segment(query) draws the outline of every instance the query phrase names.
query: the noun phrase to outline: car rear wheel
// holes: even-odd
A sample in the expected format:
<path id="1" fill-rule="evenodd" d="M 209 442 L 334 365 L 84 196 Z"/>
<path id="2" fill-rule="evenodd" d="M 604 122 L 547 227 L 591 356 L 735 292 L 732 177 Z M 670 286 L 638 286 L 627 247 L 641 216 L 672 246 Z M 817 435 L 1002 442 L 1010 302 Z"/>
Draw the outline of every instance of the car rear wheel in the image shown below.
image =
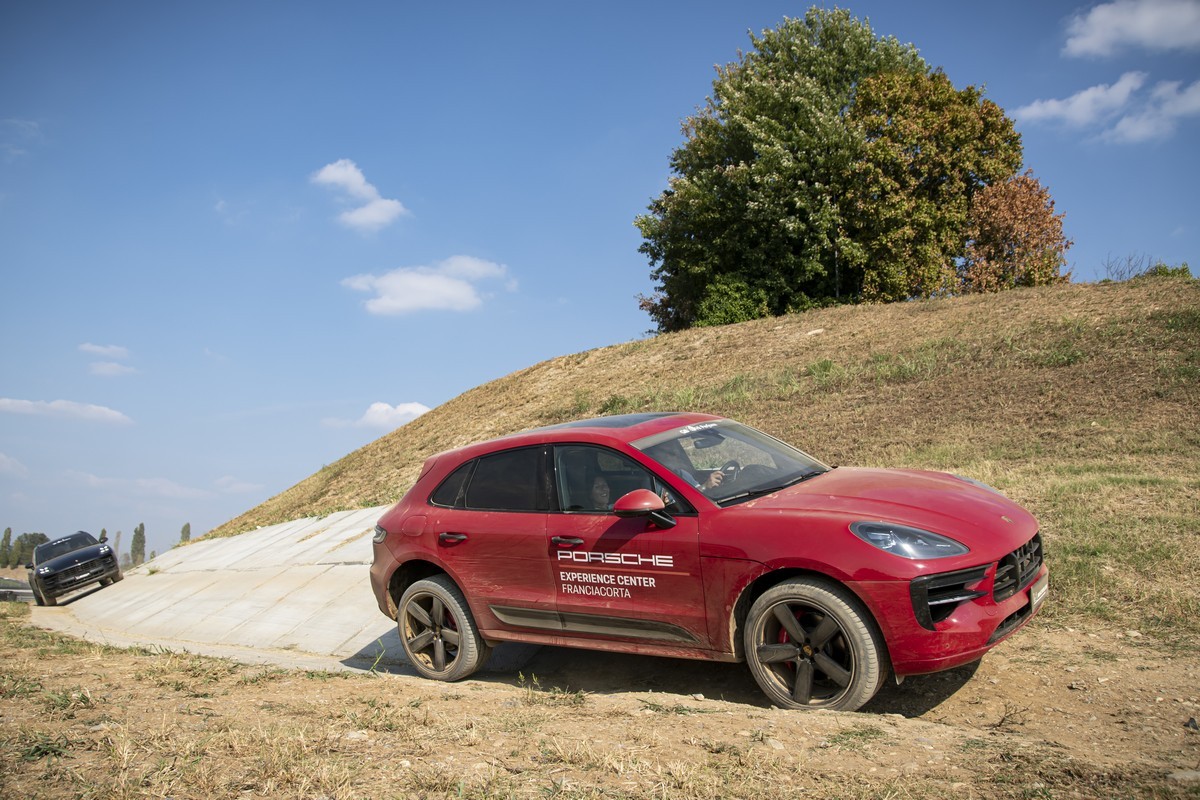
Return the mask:
<path id="1" fill-rule="evenodd" d="M 412 584 L 402 595 L 397 616 L 399 635 L 408 660 L 421 675 L 434 680 L 457 681 L 474 673 L 486 662 L 491 650 L 479 634 L 465 598 L 455 584 L 446 576 L 438 575 Z"/>
<path id="2" fill-rule="evenodd" d="M 795 578 L 780 583 L 764 592 L 752 605 L 743 631 L 746 657 L 756 681 L 771 701 L 784 708 L 856 711 L 876 694 L 884 678 L 884 645 L 868 613 L 848 591 L 827 581 L 809 578 Z"/>

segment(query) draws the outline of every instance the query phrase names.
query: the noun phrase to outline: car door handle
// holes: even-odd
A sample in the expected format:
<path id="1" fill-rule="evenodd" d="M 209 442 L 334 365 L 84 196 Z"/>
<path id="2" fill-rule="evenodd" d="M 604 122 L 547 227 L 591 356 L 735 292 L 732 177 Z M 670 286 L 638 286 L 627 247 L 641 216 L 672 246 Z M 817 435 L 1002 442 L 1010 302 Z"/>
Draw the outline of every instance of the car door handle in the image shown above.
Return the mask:
<path id="1" fill-rule="evenodd" d="M 577 546 L 583 544 L 584 540 L 580 538 L 559 536 L 554 536 L 551 540 L 553 544 L 560 545 Z"/>
<path id="2" fill-rule="evenodd" d="M 444 532 L 439 534 L 439 541 L 445 543 L 456 543 L 464 541 L 468 538 L 467 534 Z"/>

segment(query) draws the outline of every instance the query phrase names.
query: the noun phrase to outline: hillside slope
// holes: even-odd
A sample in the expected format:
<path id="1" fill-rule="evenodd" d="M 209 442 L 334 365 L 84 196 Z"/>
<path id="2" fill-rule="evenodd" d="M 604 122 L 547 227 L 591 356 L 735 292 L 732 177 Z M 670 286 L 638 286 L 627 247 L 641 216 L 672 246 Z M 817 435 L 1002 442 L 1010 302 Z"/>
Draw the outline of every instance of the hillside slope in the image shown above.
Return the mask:
<path id="1" fill-rule="evenodd" d="M 841 307 L 723 327 L 691 330 L 555 358 L 470 390 L 331 465 L 208 534 L 229 535 L 266 524 L 396 501 L 411 484 L 426 456 L 473 441 L 574 418 L 639 410 L 698 410 L 734 417 L 772 433 L 833 464 L 919 467 L 961 472 L 996 485 L 1039 515 L 1057 568 L 1056 584 L 1069 599 L 1058 613 L 1118 618 L 1131 603 L 1141 624 L 1199 629 L 1200 603 L 1188 577 L 1200 567 L 1200 319 L 1200 280 L 1147 278 L 1117 284 L 1080 284 L 902 304 Z"/>

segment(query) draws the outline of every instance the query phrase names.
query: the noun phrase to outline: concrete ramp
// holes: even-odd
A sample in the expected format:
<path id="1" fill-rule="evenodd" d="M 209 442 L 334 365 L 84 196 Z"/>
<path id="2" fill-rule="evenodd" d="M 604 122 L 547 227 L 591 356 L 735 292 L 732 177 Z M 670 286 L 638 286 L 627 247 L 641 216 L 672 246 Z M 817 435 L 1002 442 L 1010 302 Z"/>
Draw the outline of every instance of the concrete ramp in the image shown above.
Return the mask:
<path id="1" fill-rule="evenodd" d="M 243 661 L 329 668 L 331 660 L 350 668 L 405 672 L 403 655 L 393 622 L 379 612 L 369 586 L 368 570 L 372 559 L 371 533 L 385 506 L 304 519 L 263 528 L 232 537 L 199 541 L 175 548 L 148 563 L 125 572 L 125 580 L 104 589 L 94 588 L 59 599 L 59 607 L 34 607 L 33 623 L 92 640 L 123 646 L 146 645 L 228 657 Z"/>

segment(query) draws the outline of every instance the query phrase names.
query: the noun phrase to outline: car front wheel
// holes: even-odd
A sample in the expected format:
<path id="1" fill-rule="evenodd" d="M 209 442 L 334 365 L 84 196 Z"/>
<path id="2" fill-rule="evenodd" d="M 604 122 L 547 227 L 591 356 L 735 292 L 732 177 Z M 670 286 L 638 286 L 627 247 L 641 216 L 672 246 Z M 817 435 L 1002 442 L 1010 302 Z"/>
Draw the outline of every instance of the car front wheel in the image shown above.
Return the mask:
<path id="1" fill-rule="evenodd" d="M 771 701 L 784 708 L 801 709 L 857 710 L 874 696 L 884 680 L 884 645 L 868 613 L 848 591 L 830 582 L 811 578 L 795 578 L 780 583 L 764 592 L 752 605 L 744 629 L 745 654 L 754 678 Z"/>
<path id="2" fill-rule="evenodd" d="M 455 584 L 446 576 L 438 575 L 414 583 L 402 594 L 397 619 L 399 635 L 407 657 L 415 669 L 426 678 L 444 681 L 458 681 L 474 673 L 486 662 L 491 650 L 479 634 L 465 598 Z"/>

